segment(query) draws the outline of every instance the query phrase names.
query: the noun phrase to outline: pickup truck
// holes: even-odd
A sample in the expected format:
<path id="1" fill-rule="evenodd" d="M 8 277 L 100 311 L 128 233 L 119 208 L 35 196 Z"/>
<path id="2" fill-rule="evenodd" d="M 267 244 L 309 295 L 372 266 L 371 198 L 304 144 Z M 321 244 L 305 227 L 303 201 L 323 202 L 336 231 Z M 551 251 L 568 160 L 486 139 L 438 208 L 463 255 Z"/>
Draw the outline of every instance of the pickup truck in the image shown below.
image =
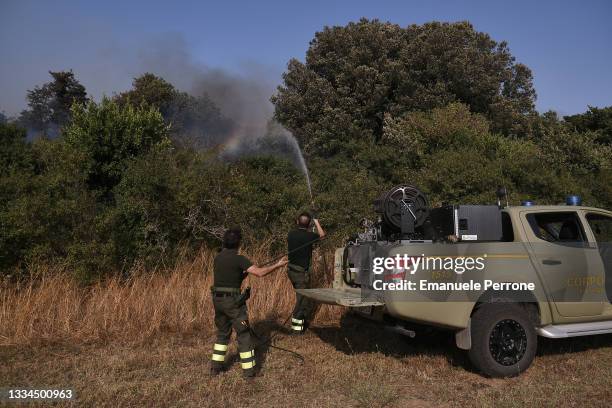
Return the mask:
<path id="1" fill-rule="evenodd" d="M 343 305 L 369 318 L 390 324 L 404 334 L 414 336 L 413 323 L 449 329 L 454 332 L 457 347 L 467 351 L 472 364 L 487 377 L 508 377 L 518 375 L 530 366 L 536 353 L 538 337 L 561 338 L 612 333 L 612 211 L 583 206 L 569 199 L 568 205 L 538 205 L 528 202 L 520 206 L 474 206 L 452 206 L 429 210 L 421 192 L 411 186 L 399 186 L 379 200 L 377 212 L 382 214 L 377 224 L 370 223 L 363 233 L 335 252 L 333 288 L 303 289 L 299 293 L 321 303 Z M 431 265 L 425 267 L 426 259 Z"/>

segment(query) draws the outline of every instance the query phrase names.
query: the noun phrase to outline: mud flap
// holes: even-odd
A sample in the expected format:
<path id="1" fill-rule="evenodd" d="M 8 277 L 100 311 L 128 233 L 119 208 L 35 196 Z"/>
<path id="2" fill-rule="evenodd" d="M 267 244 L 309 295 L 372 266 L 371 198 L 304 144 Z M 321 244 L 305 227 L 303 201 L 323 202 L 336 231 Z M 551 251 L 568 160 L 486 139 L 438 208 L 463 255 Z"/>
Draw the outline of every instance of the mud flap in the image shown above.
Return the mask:
<path id="1" fill-rule="evenodd" d="M 361 289 L 357 288 L 353 289 L 345 288 L 341 289 L 329 288 L 319 288 L 315 289 L 299 289 L 295 291 L 300 294 L 315 301 L 326 304 L 338 305 L 350 307 L 357 307 L 380 306 L 385 304 L 378 299 L 373 297 L 363 297 Z"/>

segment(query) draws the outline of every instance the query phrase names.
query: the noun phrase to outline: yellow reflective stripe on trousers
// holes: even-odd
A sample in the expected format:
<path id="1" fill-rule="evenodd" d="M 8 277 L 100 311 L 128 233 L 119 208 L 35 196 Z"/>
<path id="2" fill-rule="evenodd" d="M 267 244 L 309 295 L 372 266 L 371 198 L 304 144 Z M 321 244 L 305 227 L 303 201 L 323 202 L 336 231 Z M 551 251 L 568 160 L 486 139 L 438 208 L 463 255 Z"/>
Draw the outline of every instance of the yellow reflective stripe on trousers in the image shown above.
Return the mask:
<path id="1" fill-rule="evenodd" d="M 240 352 L 240 358 L 242 359 L 251 358 L 249 357 L 254 357 L 254 350 L 249 350 L 251 351 L 244 352 Z"/>
<path id="2" fill-rule="evenodd" d="M 212 360 L 215 361 L 223 362 L 225 360 L 225 356 L 223 355 L 216 354 L 212 354 Z"/>
<path id="3" fill-rule="evenodd" d="M 213 349 L 213 350 L 218 351 L 223 351 L 223 352 L 227 351 L 228 347 L 227 345 L 219 344 L 214 344 Z"/>
<path id="4" fill-rule="evenodd" d="M 300 325 L 304 323 L 304 320 L 301 320 L 293 318 L 291 319 L 292 323 L 300 324 Z"/>
<path id="5" fill-rule="evenodd" d="M 296 331 L 301 331 L 303 328 L 303 326 L 296 325 L 292 325 L 292 329 Z"/>
<path id="6" fill-rule="evenodd" d="M 241 363 L 242 370 L 243 369 L 247 369 L 252 368 L 256 365 L 255 361 L 249 361 L 251 362 Z"/>

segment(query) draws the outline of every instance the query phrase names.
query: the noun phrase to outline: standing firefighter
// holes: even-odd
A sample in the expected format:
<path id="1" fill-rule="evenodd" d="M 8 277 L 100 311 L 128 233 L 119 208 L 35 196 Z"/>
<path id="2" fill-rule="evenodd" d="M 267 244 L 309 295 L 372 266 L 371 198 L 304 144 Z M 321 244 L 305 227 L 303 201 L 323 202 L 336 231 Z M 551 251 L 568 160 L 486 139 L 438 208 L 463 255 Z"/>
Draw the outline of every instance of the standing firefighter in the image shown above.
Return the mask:
<path id="1" fill-rule="evenodd" d="M 260 277 L 286 265 L 288 261 L 284 258 L 272 265 L 264 267 L 255 266 L 247 257 L 237 254 L 241 241 L 241 232 L 239 228 L 234 228 L 225 232 L 223 239 L 223 249 L 216 257 L 214 261 L 214 285 L 211 289 L 215 315 L 215 325 L 217 329 L 217 340 L 213 348 L 211 371 L 211 375 L 218 375 L 224 368 L 224 364 L 232 329 L 236 332 L 241 365 L 245 377 L 255 377 L 255 357 L 248 319 L 246 300 L 248 296 L 240 293 L 240 286 L 247 273 Z"/>
<path id="2" fill-rule="evenodd" d="M 317 230 L 317 234 L 308 230 L 313 218 L 310 214 L 305 212 L 299 215 L 297 219 L 297 227 L 288 233 L 288 257 L 289 261 L 288 270 L 288 275 L 293 285 L 294 289 L 305 289 L 310 287 L 310 267 L 313 247 L 314 243 L 324 237 L 325 233 L 320 224 L 317 218 L 313 219 Z M 291 319 L 293 331 L 300 334 L 304 333 L 307 327 L 307 321 L 311 316 L 313 305 L 311 301 L 296 292 L 296 302 Z"/>

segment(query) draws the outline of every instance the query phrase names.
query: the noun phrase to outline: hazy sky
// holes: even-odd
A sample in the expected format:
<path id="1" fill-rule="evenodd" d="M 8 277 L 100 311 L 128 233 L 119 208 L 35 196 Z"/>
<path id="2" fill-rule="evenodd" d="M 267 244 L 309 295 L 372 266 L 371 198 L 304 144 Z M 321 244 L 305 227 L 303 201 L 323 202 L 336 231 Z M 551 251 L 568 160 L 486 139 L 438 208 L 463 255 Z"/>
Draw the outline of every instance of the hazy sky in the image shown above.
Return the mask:
<path id="1" fill-rule="evenodd" d="M 182 89 L 191 89 L 191 73 L 200 71 L 217 72 L 238 80 L 255 80 L 262 89 L 273 90 L 291 57 L 302 60 L 313 34 L 326 25 L 342 25 L 362 17 L 377 18 L 403 26 L 435 20 L 444 21 L 470 20 L 477 30 L 487 32 L 497 41 L 506 40 L 518 61 L 527 64 L 533 71 L 538 98 L 536 107 L 541 111 L 552 109 L 564 114 L 582 112 L 590 105 L 602 107 L 612 105 L 612 2 L 608 1 L 357 1 L 199 1 L 46 1 L 0 0 L 0 110 L 12 115 L 24 108 L 26 90 L 49 79 L 48 70 L 72 69 L 91 95 L 98 98 L 104 93 L 109 95 L 129 88 L 132 78 L 145 71 L 152 71 L 162 75 Z"/>

